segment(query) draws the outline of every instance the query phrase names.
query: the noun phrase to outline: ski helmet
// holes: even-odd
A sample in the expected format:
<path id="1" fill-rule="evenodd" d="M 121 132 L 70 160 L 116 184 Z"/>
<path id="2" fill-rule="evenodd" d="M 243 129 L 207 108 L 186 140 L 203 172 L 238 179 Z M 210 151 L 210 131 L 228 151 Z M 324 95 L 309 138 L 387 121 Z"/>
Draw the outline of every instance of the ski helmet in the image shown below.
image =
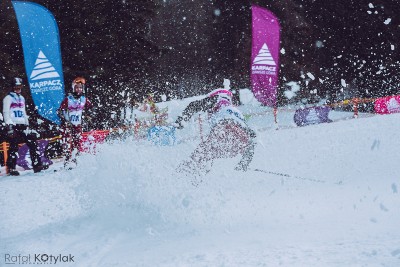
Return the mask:
<path id="1" fill-rule="evenodd" d="M 12 78 L 12 79 L 10 83 L 10 87 L 13 88 L 18 86 L 22 86 L 23 85 L 23 81 L 22 78 L 16 77 Z"/>
<path id="2" fill-rule="evenodd" d="M 85 92 L 85 86 L 86 82 L 85 78 L 81 77 L 77 77 L 73 80 L 72 85 L 72 90 L 74 93 L 75 86 L 78 84 L 82 84 L 83 88 L 83 92 Z"/>
<path id="3" fill-rule="evenodd" d="M 216 97 L 217 99 L 216 103 L 212 110 L 213 112 L 218 111 L 221 107 L 226 106 L 228 106 L 232 105 L 232 92 L 226 89 L 219 88 L 214 90 L 208 94 L 208 97 L 213 98 L 211 97 Z"/>
<path id="4" fill-rule="evenodd" d="M 208 94 L 208 97 L 212 97 L 217 96 L 218 98 L 222 98 L 227 100 L 231 102 L 232 100 L 232 96 L 233 96 L 232 92 L 226 89 L 219 88 L 214 90 Z"/>

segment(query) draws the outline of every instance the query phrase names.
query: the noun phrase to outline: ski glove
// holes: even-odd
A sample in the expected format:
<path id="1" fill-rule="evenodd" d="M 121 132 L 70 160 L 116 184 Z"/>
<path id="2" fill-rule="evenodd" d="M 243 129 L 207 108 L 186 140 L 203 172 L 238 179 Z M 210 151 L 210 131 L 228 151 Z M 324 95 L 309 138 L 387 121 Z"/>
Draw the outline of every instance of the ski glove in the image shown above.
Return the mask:
<path id="1" fill-rule="evenodd" d="M 173 126 L 178 129 L 183 129 L 183 125 L 182 124 L 183 119 L 180 115 L 175 122 Z"/>
<path id="2" fill-rule="evenodd" d="M 61 127 L 70 127 L 71 123 L 63 117 L 61 117 Z"/>
<path id="3" fill-rule="evenodd" d="M 87 122 L 91 122 L 92 121 L 92 117 L 88 116 L 89 115 L 85 115 L 84 118 Z"/>
<path id="4" fill-rule="evenodd" d="M 14 126 L 15 125 L 9 124 L 7 126 L 7 135 L 10 137 L 14 137 Z"/>
<path id="5" fill-rule="evenodd" d="M 40 134 L 35 130 L 28 127 L 24 130 L 23 129 L 24 134 L 29 138 L 34 140 L 40 138 Z"/>

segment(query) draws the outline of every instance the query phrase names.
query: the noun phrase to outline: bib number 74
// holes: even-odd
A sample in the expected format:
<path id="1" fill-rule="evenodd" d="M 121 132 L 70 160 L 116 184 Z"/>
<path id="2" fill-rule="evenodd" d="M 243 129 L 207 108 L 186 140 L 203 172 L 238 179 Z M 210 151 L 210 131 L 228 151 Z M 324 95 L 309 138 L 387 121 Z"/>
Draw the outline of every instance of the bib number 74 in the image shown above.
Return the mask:
<path id="1" fill-rule="evenodd" d="M 70 117 L 70 121 L 73 122 L 79 122 L 80 120 L 80 116 L 78 115 L 71 115 Z"/>

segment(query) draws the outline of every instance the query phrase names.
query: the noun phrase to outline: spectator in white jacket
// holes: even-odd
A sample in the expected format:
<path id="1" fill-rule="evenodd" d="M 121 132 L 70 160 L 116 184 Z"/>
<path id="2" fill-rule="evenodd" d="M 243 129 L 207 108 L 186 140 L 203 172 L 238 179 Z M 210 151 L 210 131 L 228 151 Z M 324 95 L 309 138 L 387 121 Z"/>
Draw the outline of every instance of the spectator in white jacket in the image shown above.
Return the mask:
<path id="1" fill-rule="evenodd" d="M 34 172 L 40 172 L 43 168 L 37 146 L 36 141 L 39 135 L 36 131 L 29 129 L 29 123 L 25 105 L 25 99 L 21 94 L 23 86 L 23 80 L 18 77 L 12 79 L 12 81 L 10 85 L 11 89 L 10 93 L 3 98 L 3 115 L 6 126 L 6 139 L 10 145 L 8 152 L 8 156 L 6 164 L 8 171 L 8 175 L 17 176 L 20 174 L 16 169 L 16 164 L 18 155 L 17 153 L 19 148 L 18 143 L 26 143 L 28 146 L 30 151 L 30 155 Z"/>

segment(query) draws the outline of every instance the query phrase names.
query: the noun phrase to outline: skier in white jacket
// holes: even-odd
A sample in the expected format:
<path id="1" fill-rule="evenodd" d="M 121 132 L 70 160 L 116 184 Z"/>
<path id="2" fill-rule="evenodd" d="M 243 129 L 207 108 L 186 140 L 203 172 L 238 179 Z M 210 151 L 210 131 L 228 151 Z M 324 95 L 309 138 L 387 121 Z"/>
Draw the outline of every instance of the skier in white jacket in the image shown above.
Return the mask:
<path id="1" fill-rule="evenodd" d="M 240 161 L 234 169 L 242 171 L 247 171 L 249 165 L 252 160 L 254 152 L 256 134 L 246 123 L 243 115 L 232 103 L 232 93 L 229 89 L 215 89 L 203 99 L 191 102 L 185 109 L 175 122 L 176 127 L 179 129 L 183 128 L 182 122 L 187 121 L 197 112 L 208 112 L 210 116 L 211 130 L 203 142 L 202 141 L 191 155 L 190 160 L 183 163 L 178 167 L 178 171 L 186 173 L 194 176 L 208 172 L 207 165 L 212 165 L 213 161 L 218 158 L 233 158 L 240 154 L 242 156 Z"/>

